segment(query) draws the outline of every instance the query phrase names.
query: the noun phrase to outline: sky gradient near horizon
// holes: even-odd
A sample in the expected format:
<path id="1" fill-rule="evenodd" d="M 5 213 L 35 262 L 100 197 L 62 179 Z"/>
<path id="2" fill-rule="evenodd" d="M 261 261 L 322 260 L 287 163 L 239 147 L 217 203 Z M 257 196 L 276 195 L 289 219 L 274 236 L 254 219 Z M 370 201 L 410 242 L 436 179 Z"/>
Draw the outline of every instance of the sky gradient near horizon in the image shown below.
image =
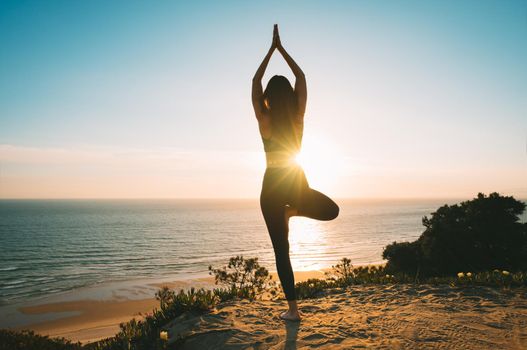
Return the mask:
<path id="1" fill-rule="evenodd" d="M 269 1 L 265 2 L 223 1 L 111 1 L 1 1 L 0 6 L 0 184 L 0 198 L 67 198 L 258 197 L 266 161 L 250 99 L 251 79 L 271 44 L 273 24 L 278 22 L 283 45 L 306 73 L 308 92 L 303 149 L 304 167 L 311 186 L 333 197 L 472 197 L 478 192 L 494 192 L 527 198 L 527 1 Z M 276 51 L 264 76 L 263 87 L 274 73 L 287 76 L 294 85 L 294 76 Z"/>

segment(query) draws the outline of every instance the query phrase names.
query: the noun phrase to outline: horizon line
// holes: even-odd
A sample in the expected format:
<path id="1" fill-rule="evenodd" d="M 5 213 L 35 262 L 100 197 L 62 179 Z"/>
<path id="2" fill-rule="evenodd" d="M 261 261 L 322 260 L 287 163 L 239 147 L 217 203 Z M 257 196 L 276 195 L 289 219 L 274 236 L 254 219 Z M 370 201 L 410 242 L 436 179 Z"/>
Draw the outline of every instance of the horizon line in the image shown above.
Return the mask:
<path id="1" fill-rule="evenodd" d="M 46 197 L 48 198 L 40 197 L 6 197 L 4 198 L 0 197 L 0 201 L 7 200 L 259 200 L 259 197 Z M 422 197 L 334 197 L 331 197 L 337 200 L 464 200 L 468 197 L 466 196 Z M 514 197 L 514 195 L 509 195 L 498 192 L 496 192 L 503 196 L 510 196 Z M 518 199 L 527 199 L 527 196 L 523 197 L 519 196 Z M 470 198 L 471 199 L 477 197 L 477 193 Z M 487 193 L 480 192 L 487 195 L 494 192 Z"/>

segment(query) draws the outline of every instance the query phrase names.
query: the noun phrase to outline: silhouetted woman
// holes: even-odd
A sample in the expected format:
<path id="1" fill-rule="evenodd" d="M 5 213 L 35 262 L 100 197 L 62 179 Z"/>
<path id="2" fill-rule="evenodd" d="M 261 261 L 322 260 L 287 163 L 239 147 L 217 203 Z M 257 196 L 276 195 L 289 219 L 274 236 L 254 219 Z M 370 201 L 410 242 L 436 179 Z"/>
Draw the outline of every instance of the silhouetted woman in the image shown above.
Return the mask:
<path id="1" fill-rule="evenodd" d="M 305 75 L 296 63 L 288 54 L 281 44 L 277 26 L 275 23 L 272 46 L 254 76 L 252 83 L 252 101 L 266 155 L 267 166 L 263 180 L 260 198 L 260 205 L 274 249 L 277 272 L 290 309 L 279 316 L 284 320 L 300 320 L 301 316 L 298 310 L 295 293 L 293 272 L 289 256 L 288 225 L 290 216 L 303 216 L 320 220 L 332 220 L 338 216 L 339 208 L 335 202 L 325 195 L 310 188 L 303 170 L 293 159 L 300 150 L 303 131 L 303 123 L 307 94 Z M 295 75 L 296 79 L 294 90 L 286 77 L 278 75 L 272 76 L 264 92 L 261 81 L 270 58 L 276 48 L 280 52 Z"/>

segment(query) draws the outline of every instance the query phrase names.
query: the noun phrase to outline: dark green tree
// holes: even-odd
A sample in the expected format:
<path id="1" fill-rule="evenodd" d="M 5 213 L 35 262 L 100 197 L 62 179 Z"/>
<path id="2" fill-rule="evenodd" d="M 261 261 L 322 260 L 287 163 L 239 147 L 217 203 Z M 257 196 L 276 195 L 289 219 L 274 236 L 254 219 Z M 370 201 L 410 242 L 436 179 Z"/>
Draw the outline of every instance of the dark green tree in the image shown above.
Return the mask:
<path id="1" fill-rule="evenodd" d="M 383 257 L 388 260 L 387 269 L 393 272 L 403 272 L 413 274 L 419 272 L 423 276 L 438 276 L 451 274 L 461 271 L 470 271 L 474 272 L 492 269 L 527 270 L 527 224 L 519 222 L 519 217 L 525 209 L 526 205 L 510 196 L 501 196 L 497 193 L 491 193 L 488 197 L 479 192 L 477 198 L 454 205 L 444 205 L 431 214 L 431 218 L 425 217 L 421 220 L 426 229 L 416 241 L 390 244 L 384 250 Z"/>

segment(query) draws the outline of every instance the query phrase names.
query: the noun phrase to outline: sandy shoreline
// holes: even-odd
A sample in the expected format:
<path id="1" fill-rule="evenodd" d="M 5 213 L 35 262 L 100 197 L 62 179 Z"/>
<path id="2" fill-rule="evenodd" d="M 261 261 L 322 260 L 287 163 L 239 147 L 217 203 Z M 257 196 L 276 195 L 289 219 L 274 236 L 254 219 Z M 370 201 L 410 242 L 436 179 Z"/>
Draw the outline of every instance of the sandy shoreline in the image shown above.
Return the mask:
<path id="1" fill-rule="evenodd" d="M 43 321 L 15 327 L 12 329 L 30 329 L 40 334 L 67 338 L 73 341 L 88 342 L 97 340 L 112 336 L 119 331 L 119 323 L 127 321 L 134 317 L 140 317 L 140 314 L 151 312 L 154 307 L 158 307 L 159 303 L 152 292 L 151 298 L 129 299 L 121 297 L 114 297 L 104 300 L 87 299 L 62 301 L 19 307 L 18 311 L 25 315 L 39 315 L 43 316 L 55 314 L 54 318 Z M 152 291 L 162 286 L 167 286 L 172 289 L 188 288 L 194 286 L 214 287 L 214 277 L 210 276 L 188 280 L 180 280 L 148 284 Z M 295 282 L 303 281 L 312 278 L 323 278 L 325 270 L 316 271 L 301 271 L 295 272 Z M 275 272 L 270 272 L 274 281 L 279 280 Z M 56 317 L 57 313 L 64 313 L 65 317 Z"/>

